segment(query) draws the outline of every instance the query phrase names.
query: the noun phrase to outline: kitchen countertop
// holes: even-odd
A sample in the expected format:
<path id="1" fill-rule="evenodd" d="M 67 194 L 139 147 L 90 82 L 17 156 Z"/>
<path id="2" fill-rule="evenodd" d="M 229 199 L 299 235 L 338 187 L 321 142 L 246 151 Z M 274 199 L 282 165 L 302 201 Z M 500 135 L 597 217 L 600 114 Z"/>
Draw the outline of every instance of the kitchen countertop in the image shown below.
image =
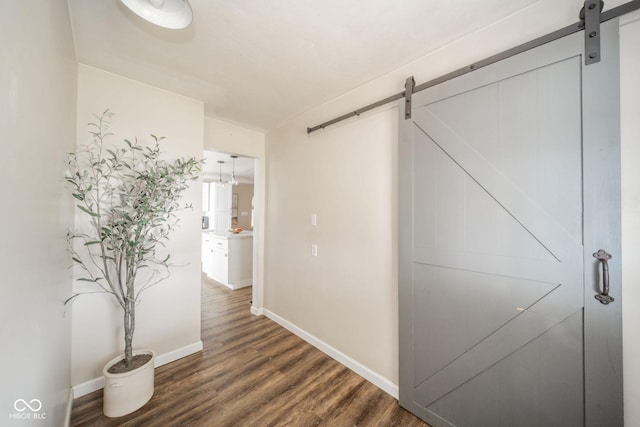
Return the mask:
<path id="1" fill-rule="evenodd" d="M 247 238 L 251 238 L 253 235 L 252 231 L 245 230 L 239 233 L 235 233 L 227 232 L 223 234 L 218 234 L 211 230 L 203 230 L 203 235 L 213 237 L 219 238 L 234 239 Z"/>

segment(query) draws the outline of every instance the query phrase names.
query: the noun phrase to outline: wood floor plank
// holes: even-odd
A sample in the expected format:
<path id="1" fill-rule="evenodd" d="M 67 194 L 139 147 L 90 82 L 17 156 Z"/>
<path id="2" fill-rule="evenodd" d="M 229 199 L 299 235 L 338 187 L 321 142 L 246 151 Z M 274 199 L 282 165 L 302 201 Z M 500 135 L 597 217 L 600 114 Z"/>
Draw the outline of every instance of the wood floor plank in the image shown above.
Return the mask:
<path id="1" fill-rule="evenodd" d="M 202 336 L 204 350 L 156 369 L 156 383 L 154 396 L 143 408 L 127 416 L 111 419 L 102 415 L 102 390 L 74 400 L 71 426 L 221 426 L 293 426 L 298 427 L 317 426 L 344 427 L 361 426 L 428 426 L 400 407 L 395 399 L 317 349 L 265 317 L 257 317 L 250 314 L 251 287 L 233 291 L 208 279 L 203 279 L 202 292 Z"/>

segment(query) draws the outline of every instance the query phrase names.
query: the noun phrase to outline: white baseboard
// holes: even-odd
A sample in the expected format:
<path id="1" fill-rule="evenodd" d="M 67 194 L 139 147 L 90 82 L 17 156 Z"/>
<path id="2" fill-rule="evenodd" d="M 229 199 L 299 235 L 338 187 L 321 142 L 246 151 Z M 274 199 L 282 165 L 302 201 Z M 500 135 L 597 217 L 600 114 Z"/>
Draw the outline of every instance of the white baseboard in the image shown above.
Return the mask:
<path id="1" fill-rule="evenodd" d="M 72 386 L 73 393 L 75 398 L 81 397 L 85 395 L 104 388 L 104 377 L 103 376 L 96 378 L 83 383 Z"/>
<path id="2" fill-rule="evenodd" d="M 244 280 L 233 283 L 229 283 L 227 286 L 232 289 L 234 290 L 246 287 L 252 286 L 253 281 L 252 278 Z"/>
<path id="3" fill-rule="evenodd" d="M 155 360 L 155 366 L 156 368 L 197 352 L 203 350 L 203 344 L 202 340 L 188 345 L 157 356 Z M 83 383 L 75 385 L 72 388 L 73 398 L 77 398 L 101 389 L 104 387 L 104 377 L 101 376 Z"/>
<path id="4" fill-rule="evenodd" d="M 250 311 L 253 315 L 257 316 L 261 316 L 264 315 L 264 308 L 261 307 L 259 308 L 252 305 Z"/>
<path id="5" fill-rule="evenodd" d="M 156 357 L 155 364 L 156 368 L 192 354 L 196 353 L 203 350 L 203 344 L 202 340 L 197 342 L 163 354 Z"/>
<path id="6" fill-rule="evenodd" d="M 333 347 L 302 329 L 293 324 L 267 309 L 261 308 L 261 313 L 307 342 L 325 353 L 337 361 L 375 385 L 396 399 L 398 399 L 399 394 L 398 385 L 351 358 Z"/>
<path id="7" fill-rule="evenodd" d="M 74 393 L 73 388 L 70 388 L 69 391 L 68 399 L 66 408 L 65 417 L 63 422 L 63 426 L 65 427 L 69 427 L 71 422 L 72 406 L 73 408 Z"/>

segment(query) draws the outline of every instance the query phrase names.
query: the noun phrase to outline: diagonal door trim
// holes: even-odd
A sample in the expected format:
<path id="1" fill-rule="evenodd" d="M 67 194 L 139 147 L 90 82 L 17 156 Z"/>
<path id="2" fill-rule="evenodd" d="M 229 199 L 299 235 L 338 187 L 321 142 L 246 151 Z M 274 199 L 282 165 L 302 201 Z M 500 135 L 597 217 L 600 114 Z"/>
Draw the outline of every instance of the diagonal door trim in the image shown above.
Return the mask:
<path id="1" fill-rule="evenodd" d="M 581 244 L 573 239 L 561 225 L 478 152 L 451 129 L 426 107 L 415 112 L 414 121 L 423 133 L 434 143 L 473 180 L 479 185 L 517 221 L 521 224 L 524 229 L 556 258 L 560 262 L 566 262 L 571 259 L 581 258 L 583 248 Z M 582 269 L 582 264 L 573 267 Z M 512 204 L 511 200 L 517 201 Z"/>

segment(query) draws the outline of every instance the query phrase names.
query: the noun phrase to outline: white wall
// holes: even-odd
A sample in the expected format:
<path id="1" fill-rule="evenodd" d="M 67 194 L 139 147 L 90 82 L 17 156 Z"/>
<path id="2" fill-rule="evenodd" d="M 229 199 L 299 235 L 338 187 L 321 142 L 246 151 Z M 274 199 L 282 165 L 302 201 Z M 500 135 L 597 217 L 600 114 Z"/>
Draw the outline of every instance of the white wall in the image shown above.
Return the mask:
<path id="1" fill-rule="evenodd" d="M 263 306 L 264 266 L 264 235 L 266 166 L 265 147 L 265 134 L 236 124 L 209 117 L 205 117 L 204 149 L 229 153 L 233 153 L 255 159 L 254 183 L 254 215 L 253 248 L 254 270 L 253 268 L 252 311 L 256 314 L 260 314 Z"/>
<path id="2" fill-rule="evenodd" d="M 305 118 L 267 135 L 268 172 L 266 269 L 265 276 L 265 308 L 391 382 L 397 383 L 397 352 L 396 215 L 395 166 L 397 159 L 395 137 L 397 126 L 394 110 L 387 110 L 310 137 L 306 136 L 305 126 L 317 120 L 312 117 Z M 311 257 L 311 244 L 318 244 L 318 257 Z M 311 226 L 311 216 L 317 214 L 317 226 Z"/>
<path id="3" fill-rule="evenodd" d="M 402 90 L 407 77 L 413 75 L 418 84 L 575 22 L 581 2 L 543 0 L 522 11 L 440 49 L 365 85 L 302 114 L 267 134 L 267 202 L 265 290 L 265 309 L 292 326 L 309 335 L 392 394 L 397 393 L 398 372 L 397 253 L 397 108 L 390 105 L 309 135 L 305 129 Z M 311 243 L 318 243 L 318 257 L 311 257 Z M 318 226 L 310 226 L 311 213 L 318 213 Z M 607 1 L 607 10 L 625 1 Z M 631 380 L 632 388 L 640 387 L 639 376 Z"/>
<path id="4" fill-rule="evenodd" d="M 65 317 L 63 302 L 71 293 L 70 259 L 65 250 L 65 233 L 73 224 L 71 199 L 64 191 L 64 158 L 75 146 L 76 62 L 66 0 L 0 1 L 0 135 L 0 192 L 4 205 L 0 212 L 0 290 L 0 338 L 3 350 L 0 356 L 0 425 L 9 426 L 63 425 L 70 393 L 70 316 Z M 18 420 L 8 417 L 17 412 L 13 406 L 16 399 L 39 399 L 43 407 L 36 413 L 25 411 L 32 419 Z M 46 417 L 46 422 L 32 418 L 37 415 Z"/>
<path id="5" fill-rule="evenodd" d="M 161 146 L 168 160 L 178 157 L 202 157 L 204 136 L 204 107 L 200 102 L 81 64 L 78 69 L 77 142 L 82 145 L 88 141 L 87 124 L 94 119 L 92 115 L 109 108 L 115 113 L 110 130 L 116 135 L 111 140 L 120 145 L 125 138 L 137 138 L 142 142 L 150 142 L 149 134 L 166 137 Z M 200 277 L 201 183 L 194 183 L 184 196 L 184 203 L 193 203 L 193 209 L 181 212 L 177 231 L 173 232 L 167 245 L 174 264 L 184 266 L 172 268 L 171 277 L 144 293 L 137 310 L 134 348 L 151 348 L 167 362 L 177 354 L 184 355 L 201 348 L 200 333 Z M 110 295 L 82 295 L 73 305 L 72 358 L 72 384 L 76 385 L 76 395 L 91 391 L 102 384 L 92 380 L 100 377 L 104 364 L 123 351 L 121 311 Z M 75 283 L 75 289 L 87 288 L 80 283 Z"/>
<path id="6" fill-rule="evenodd" d="M 209 117 L 205 117 L 205 135 L 204 148 L 211 150 L 223 152 L 240 154 L 247 157 L 252 157 L 257 159 L 264 158 L 265 148 L 265 134 L 240 125 Z"/>
<path id="7" fill-rule="evenodd" d="M 640 300 L 640 265 L 637 258 L 640 253 L 640 170 L 640 120 L 640 82 L 638 78 L 640 74 L 640 12 L 636 12 L 621 19 L 620 37 L 621 47 L 621 107 L 622 141 L 622 212 L 623 320 L 623 345 L 625 412 L 625 424 L 629 426 L 640 426 L 640 388 L 640 341 L 637 334 L 640 329 L 640 312 L 637 307 Z"/>

